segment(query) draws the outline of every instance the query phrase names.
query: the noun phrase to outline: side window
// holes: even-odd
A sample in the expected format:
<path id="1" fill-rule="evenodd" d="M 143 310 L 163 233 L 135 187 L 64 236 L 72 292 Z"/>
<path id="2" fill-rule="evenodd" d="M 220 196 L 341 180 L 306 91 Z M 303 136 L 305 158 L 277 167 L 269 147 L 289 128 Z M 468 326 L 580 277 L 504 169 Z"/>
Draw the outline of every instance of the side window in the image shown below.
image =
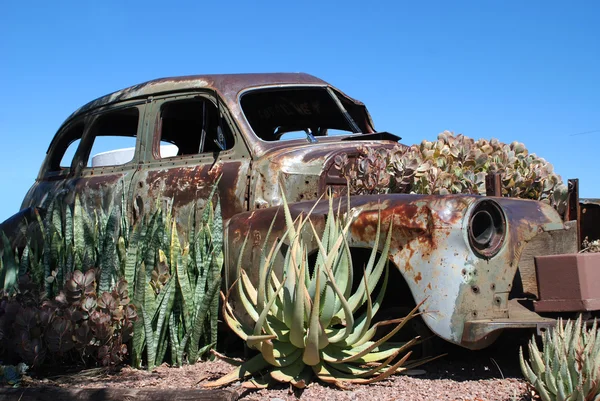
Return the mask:
<path id="1" fill-rule="evenodd" d="M 233 136 L 227 124 L 223 119 L 219 125 L 220 116 L 216 105 L 207 99 L 197 98 L 187 100 L 175 101 L 164 104 L 161 110 L 160 139 L 160 158 L 188 155 L 193 155 L 201 153 L 212 153 L 230 149 L 234 146 Z"/>
<path id="2" fill-rule="evenodd" d="M 91 134 L 93 137 L 93 144 L 87 162 L 87 167 L 97 167 L 122 165 L 131 161 L 134 157 L 139 118 L 139 110 L 136 108 L 129 108 L 108 112 L 100 116 L 95 120 L 91 129 Z"/>
<path id="3" fill-rule="evenodd" d="M 70 168 L 72 162 L 76 151 L 81 141 L 84 130 L 84 125 L 83 121 L 79 121 L 68 126 L 64 132 L 58 134 L 56 145 L 53 147 L 52 152 L 49 157 L 48 171 L 59 171 Z"/>
<path id="4" fill-rule="evenodd" d="M 78 138 L 68 146 L 60 162 L 60 169 L 70 168 L 73 159 L 81 141 L 81 138 Z"/>

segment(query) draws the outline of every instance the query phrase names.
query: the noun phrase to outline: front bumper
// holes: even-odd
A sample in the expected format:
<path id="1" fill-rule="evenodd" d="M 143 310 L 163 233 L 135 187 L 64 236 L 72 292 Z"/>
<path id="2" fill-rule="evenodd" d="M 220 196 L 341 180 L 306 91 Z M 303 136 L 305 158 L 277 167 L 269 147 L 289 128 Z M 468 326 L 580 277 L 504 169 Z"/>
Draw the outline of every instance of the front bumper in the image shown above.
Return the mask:
<path id="1" fill-rule="evenodd" d="M 516 299 L 508 300 L 508 318 L 469 320 L 465 322 L 461 343 L 462 346 L 470 349 L 482 349 L 492 344 L 504 329 L 536 329 L 537 334 L 542 334 L 543 332 L 556 325 L 557 319 L 543 317 L 524 306 Z"/>
<path id="2" fill-rule="evenodd" d="M 484 348 L 492 343 L 504 329 L 535 329 L 538 335 L 557 324 L 556 319 L 539 315 L 542 313 L 553 316 L 562 315 L 572 316 L 579 313 L 586 313 L 590 317 L 600 309 L 600 253 L 588 253 L 586 254 L 567 254 L 551 255 L 535 257 L 535 270 L 539 294 L 539 298 L 535 301 L 514 299 L 508 301 L 507 318 L 469 320 L 465 322 L 461 343 L 465 347 L 472 349 Z"/>

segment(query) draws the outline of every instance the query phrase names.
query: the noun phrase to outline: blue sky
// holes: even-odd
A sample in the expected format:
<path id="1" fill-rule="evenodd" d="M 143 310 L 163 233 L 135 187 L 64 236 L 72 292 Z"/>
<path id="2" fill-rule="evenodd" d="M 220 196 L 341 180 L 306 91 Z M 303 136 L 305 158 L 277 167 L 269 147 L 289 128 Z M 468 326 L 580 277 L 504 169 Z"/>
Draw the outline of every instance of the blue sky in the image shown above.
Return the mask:
<path id="1" fill-rule="evenodd" d="M 600 197 L 598 170 L 600 136 L 600 1 L 460 1 L 450 2 L 358 1 L 154 2 L 119 1 L 87 2 L 81 0 L 49 2 L 2 2 L 0 10 L 0 133 L 3 143 L 0 147 L 0 221 L 18 211 L 22 198 L 35 179 L 50 140 L 63 120 L 79 106 L 101 95 L 154 78 L 189 74 L 250 72 L 302 71 L 321 77 L 367 104 L 378 128 L 399 134 L 407 145 L 434 138 L 445 129 L 477 138 L 497 138 L 505 142 L 520 140 L 531 150 L 552 162 L 562 178 L 580 177 L 582 197 Z"/>

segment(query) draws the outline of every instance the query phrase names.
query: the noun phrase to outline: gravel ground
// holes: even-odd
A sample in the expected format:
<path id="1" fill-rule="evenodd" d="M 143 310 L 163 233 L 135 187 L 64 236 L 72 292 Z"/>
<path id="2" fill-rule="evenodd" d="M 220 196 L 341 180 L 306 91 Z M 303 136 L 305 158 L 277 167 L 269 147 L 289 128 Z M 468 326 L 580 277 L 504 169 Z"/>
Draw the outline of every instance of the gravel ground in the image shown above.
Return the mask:
<path id="1" fill-rule="evenodd" d="M 293 392 L 285 385 L 267 390 L 246 390 L 237 383 L 229 387 L 238 392 L 241 400 L 257 400 L 276 401 L 301 399 L 302 400 L 341 400 L 348 401 L 374 399 L 381 401 L 388 400 L 460 400 L 464 401 L 503 400 L 532 400 L 532 395 L 520 373 L 517 360 L 518 344 L 501 342 L 489 350 L 474 352 L 451 347 L 444 350 L 448 355 L 423 367 L 419 375 L 396 375 L 384 381 L 365 386 L 355 385 L 346 390 L 340 390 L 333 387 L 314 383 L 301 392 Z M 128 367 L 123 368 L 120 372 L 111 374 L 101 369 L 96 369 L 54 377 L 34 379 L 23 384 L 31 386 L 50 386 L 100 388 L 108 387 L 147 388 L 200 388 L 203 382 L 215 379 L 232 369 L 226 362 L 216 360 L 178 368 L 173 368 L 163 365 L 151 371 L 136 370 Z"/>

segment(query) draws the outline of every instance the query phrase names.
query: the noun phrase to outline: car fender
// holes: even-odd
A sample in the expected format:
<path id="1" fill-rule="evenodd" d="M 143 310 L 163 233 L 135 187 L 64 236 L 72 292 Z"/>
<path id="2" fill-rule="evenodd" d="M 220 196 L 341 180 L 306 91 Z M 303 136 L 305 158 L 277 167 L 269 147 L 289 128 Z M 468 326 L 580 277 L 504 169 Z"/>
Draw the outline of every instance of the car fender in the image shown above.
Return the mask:
<path id="1" fill-rule="evenodd" d="M 424 321 L 435 334 L 448 341 L 460 344 L 465 321 L 476 319 L 506 318 L 508 298 L 524 245 L 540 232 L 566 229 L 561 219 L 553 208 L 541 202 L 510 198 L 493 198 L 470 195 L 443 195 L 377 195 L 355 196 L 350 199 L 350 207 L 356 209 L 358 213 L 349 230 L 348 241 L 351 248 L 373 248 L 380 215 L 382 234 L 378 248 L 383 248 L 385 234 L 392 222 L 392 237 L 388 260 L 399 270 L 408 285 L 415 303 L 423 302 L 420 307 Z M 261 253 L 269 227 L 274 223 L 266 248 L 277 238 L 281 238 L 286 229 L 283 211 L 279 206 L 238 214 L 226 223 L 226 246 L 225 285 L 228 289 L 240 274 L 239 269 L 243 268 L 255 284 L 257 279 Z M 505 230 L 502 244 L 493 256 L 485 257 L 475 252 L 470 244 L 468 234 L 469 217 L 481 201 L 492 202 L 500 206 L 505 219 Z M 317 202 L 291 203 L 289 207 L 293 218 L 312 209 L 310 218 L 319 233 L 323 230 L 328 210 L 328 199 Z M 311 233 L 307 232 L 304 238 L 310 253 L 318 249 Z M 348 198 L 342 197 L 335 200 L 335 209 L 340 204 L 342 211 L 346 206 Z M 239 315 L 235 290 L 230 300 Z M 247 238 L 246 245 L 242 253 L 242 245 Z M 392 282 L 387 289 L 393 288 Z"/>

